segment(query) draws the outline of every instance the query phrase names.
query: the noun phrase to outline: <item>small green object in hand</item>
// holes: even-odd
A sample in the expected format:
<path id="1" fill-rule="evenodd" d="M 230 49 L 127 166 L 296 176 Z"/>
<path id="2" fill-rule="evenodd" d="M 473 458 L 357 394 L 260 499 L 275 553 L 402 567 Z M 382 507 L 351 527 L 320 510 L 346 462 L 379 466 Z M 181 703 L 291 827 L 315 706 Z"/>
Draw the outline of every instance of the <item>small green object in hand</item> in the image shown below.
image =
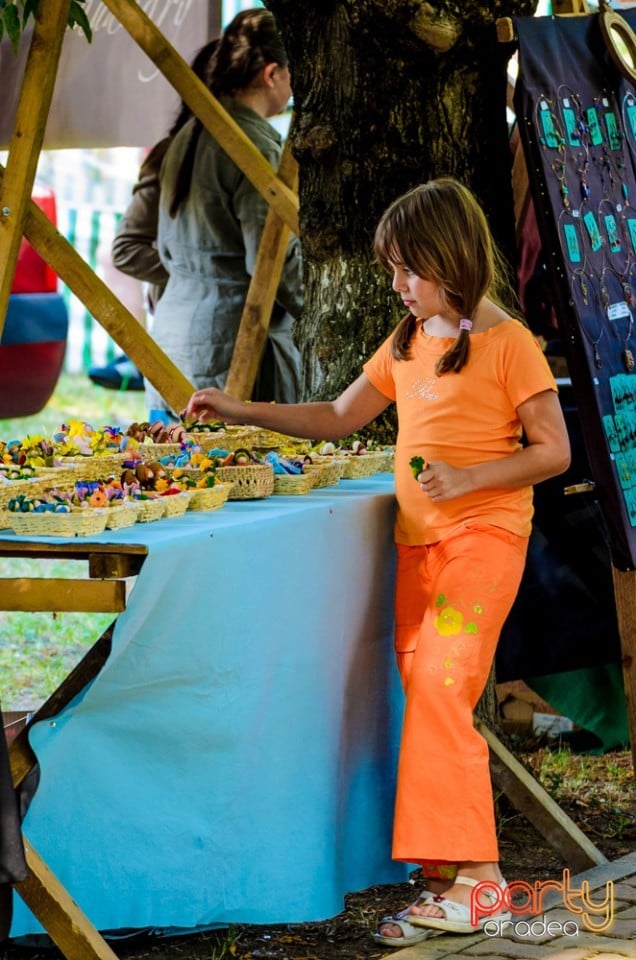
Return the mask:
<path id="1" fill-rule="evenodd" d="M 423 471 L 427 466 L 427 461 L 423 457 L 419 456 L 413 456 L 409 462 L 414 477 L 416 480 Z"/>

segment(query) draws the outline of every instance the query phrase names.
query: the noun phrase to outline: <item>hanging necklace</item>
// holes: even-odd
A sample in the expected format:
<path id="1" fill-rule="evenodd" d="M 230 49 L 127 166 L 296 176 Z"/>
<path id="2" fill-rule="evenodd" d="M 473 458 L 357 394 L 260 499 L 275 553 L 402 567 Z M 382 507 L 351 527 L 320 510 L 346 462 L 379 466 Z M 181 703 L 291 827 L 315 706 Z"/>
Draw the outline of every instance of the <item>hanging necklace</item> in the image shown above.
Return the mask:
<path id="1" fill-rule="evenodd" d="M 605 332 L 605 326 L 601 311 L 593 309 L 588 314 L 591 319 L 595 317 L 600 317 L 598 329 L 592 332 L 584 322 L 583 312 L 579 314 L 579 326 L 590 346 L 592 350 L 594 365 L 597 369 L 602 368 L 602 361 L 599 349 L 599 344 Z M 598 302 L 598 295 L 594 285 L 594 277 L 583 274 L 581 278 L 581 286 L 585 291 L 584 302 L 587 307 L 590 304 L 592 297 Z"/>
<path id="2" fill-rule="evenodd" d="M 611 325 L 622 344 L 621 358 L 627 372 L 631 373 L 636 367 L 636 361 L 630 343 L 633 327 L 633 315 L 631 306 L 634 300 L 631 283 L 626 280 L 624 276 L 618 275 L 613 268 L 604 265 L 600 277 L 600 286 L 601 300 L 605 312 Z M 624 299 L 615 302 L 611 302 L 611 297 L 607 283 L 609 273 L 619 281 Z M 619 330 L 618 323 L 621 319 L 627 319 L 627 324 L 624 337 Z"/>

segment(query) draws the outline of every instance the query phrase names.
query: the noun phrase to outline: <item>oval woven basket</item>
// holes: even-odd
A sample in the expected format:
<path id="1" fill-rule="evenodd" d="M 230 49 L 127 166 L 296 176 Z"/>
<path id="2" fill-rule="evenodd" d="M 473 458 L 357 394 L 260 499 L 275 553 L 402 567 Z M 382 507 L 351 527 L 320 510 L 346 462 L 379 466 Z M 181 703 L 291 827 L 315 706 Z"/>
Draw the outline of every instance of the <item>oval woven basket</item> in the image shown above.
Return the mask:
<path id="1" fill-rule="evenodd" d="M 165 517 L 171 517 L 180 516 L 184 514 L 188 508 L 191 497 L 190 491 L 184 491 L 178 494 L 172 494 L 161 497 L 166 502 L 165 513 Z"/>
<path id="2" fill-rule="evenodd" d="M 342 477 L 344 467 L 344 463 L 341 459 L 332 457 L 321 460 L 317 459 L 311 463 L 305 464 L 302 470 L 312 476 L 314 488 L 321 488 L 337 484 Z"/>
<path id="3" fill-rule="evenodd" d="M 163 443 L 157 444 L 140 442 L 135 451 L 141 454 L 144 460 L 159 460 L 163 457 L 169 455 L 178 455 L 181 451 L 181 445 L 177 443 Z"/>
<path id="4" fill-rule="evenodd" d="M 309 473 L 294 474 L 274 474 L 274 495 L 301 495 L 308 494 L 313 486 L 313 476 Z"/>
<path id="5" fill-rule="evenodd" d="M 61 468 L 74 467 L 76 472 L 75 476 L 77 480 L 93 480 L 102 479 L 112 474 L 119 475 L 122 469 L 123 453 L 90 456 L 64 456 L 59 458 Z"/>
<path id="6" fill-rule="evenodd" d="M 360 455 L 353 455 L 345 458 L 345 464 L 342 476 L 343 479 L 356 479 L 370 476 L 377 472 L 377 462 L 372 454 L 362 454 Z"/>
<path id="7" fill-rule="evenodd" d="M 10 511 L 5 509 L 0 509 L 0 529 L 10 529 L 12 525 L 11 524 L 11 520 L 14 514 Z"/>
<path id="8" fill-rule="evenodd" d="M 230 449 L 225 444 L 227 437 L 226 431 L 192 431 L 184 435 L 184 439 L 201 447 L 204 453 L 213 448 Z"/>
<path id="9" fill-rule="evenodd" d="M 232 489 L 232 485 L 228 483 L 219 483 L 212 487 L 192 490 L 188 491 L 190 495 L 189 509 L 196 511 L 207 511 L 220 508 L 227 500 Z"/>
<path id="10" fill-rule="evenodd" d="M 138 502 L 127 501 L 122 503 L 118 503 L 107 508 L 107 515 L 106 528 L 111 530 L 124 528 L 133 525 L 137 520 L 140 511 Z"/>
<path id="11" fill-rule="evenodd" d="M 11 526 L 15 533 L 21 536 L 49 536 L 64 537 L 87 536 L 99 534 L 105 530 L 107 519 L 107 510 L 98 508 L 86 508 L 67 513 L 44 512 L 40 513 L 12 513 Z"/>
<path id="12" fill-rule="evenodd" d="M 217 469 L 216 474 L 221 483 L 232 483 L 233 485 L 228 500 L 260 499 L 272 495 L 274 488 L 274 478 L 273 469 L 270 464 L 254 464 L 255 465 L 221 467 Z"/>
<path id="13" fill-rule="evenodd" d="M 8 481 L 0 483 L 0 509 L 5 508 L 11 499 L 21 494 L 25 494 L 28 497 L 35 497 L 46 492 L 52 485 L 49 479 L 44 477 Z"/>
<path id="14" fill-rule="evenodd" d="M 167 498 L 163 497 L 158 497 L 145 500 L 139 500 L 135 501 L 140 507 L 136 522 L 151 522 L 160 519 L 165 515 Z"/>
<path id="15" fill-rule="evenodd" d="M 72 485 L 74 484 L 76 480 L 85 479 L 81 477 L 77 466 L 73 465 L 67 466 L 39 467 L 35 468 L 36 477 L 47 481 L 49 488 Z"/>

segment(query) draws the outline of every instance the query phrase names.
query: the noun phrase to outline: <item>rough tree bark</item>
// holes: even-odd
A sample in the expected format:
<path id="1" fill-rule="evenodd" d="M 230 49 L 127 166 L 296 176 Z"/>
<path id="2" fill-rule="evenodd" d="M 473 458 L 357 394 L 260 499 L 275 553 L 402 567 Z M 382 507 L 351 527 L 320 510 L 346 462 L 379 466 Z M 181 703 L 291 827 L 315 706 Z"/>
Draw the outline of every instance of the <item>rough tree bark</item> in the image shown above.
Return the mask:
<path id="1" fill-rule="evenodd" d="M 301 232 L 306 268 L 306 306 L 298 328 L 307 398 L 331 398 L 359 374 L 363 362 L 397 322 L 401 307 L 384 273 L 372 262 L 372 236 L 381 213 L 395 197 L 420 182 L 441 175 L 454 175 L 473 189 L 483 203 L 503 252 L 513 257 L 514 241 L 506 104 L 506 64 L 511 51 L 497 42 L 495 24 L 497 17 L 532 14 L 537 0 L 441 0 L 431 3 L 420 0 L 264 0 L 277 19 L 289 53 L 296 119 L 291 135 L 294 154 L 299 163 Z M 390 415 L 376 429 L 380 439 L 393 439 L 394 420 Z"/>

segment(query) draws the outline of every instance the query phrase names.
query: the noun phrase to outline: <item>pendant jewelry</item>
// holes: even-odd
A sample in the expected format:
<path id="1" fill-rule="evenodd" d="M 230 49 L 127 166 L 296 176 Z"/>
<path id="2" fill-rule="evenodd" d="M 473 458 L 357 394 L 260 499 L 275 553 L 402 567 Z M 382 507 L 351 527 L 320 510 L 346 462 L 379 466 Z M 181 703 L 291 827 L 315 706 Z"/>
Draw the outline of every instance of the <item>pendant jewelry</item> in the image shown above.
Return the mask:
<path id="1" fill-rule="evenodd" d="M 625 367 L 628 373 L 632 372 L 636 366 L 636 362 L 633 353 L 630 348 L 625 348 L 622 354 L 622 359 Z"/>

